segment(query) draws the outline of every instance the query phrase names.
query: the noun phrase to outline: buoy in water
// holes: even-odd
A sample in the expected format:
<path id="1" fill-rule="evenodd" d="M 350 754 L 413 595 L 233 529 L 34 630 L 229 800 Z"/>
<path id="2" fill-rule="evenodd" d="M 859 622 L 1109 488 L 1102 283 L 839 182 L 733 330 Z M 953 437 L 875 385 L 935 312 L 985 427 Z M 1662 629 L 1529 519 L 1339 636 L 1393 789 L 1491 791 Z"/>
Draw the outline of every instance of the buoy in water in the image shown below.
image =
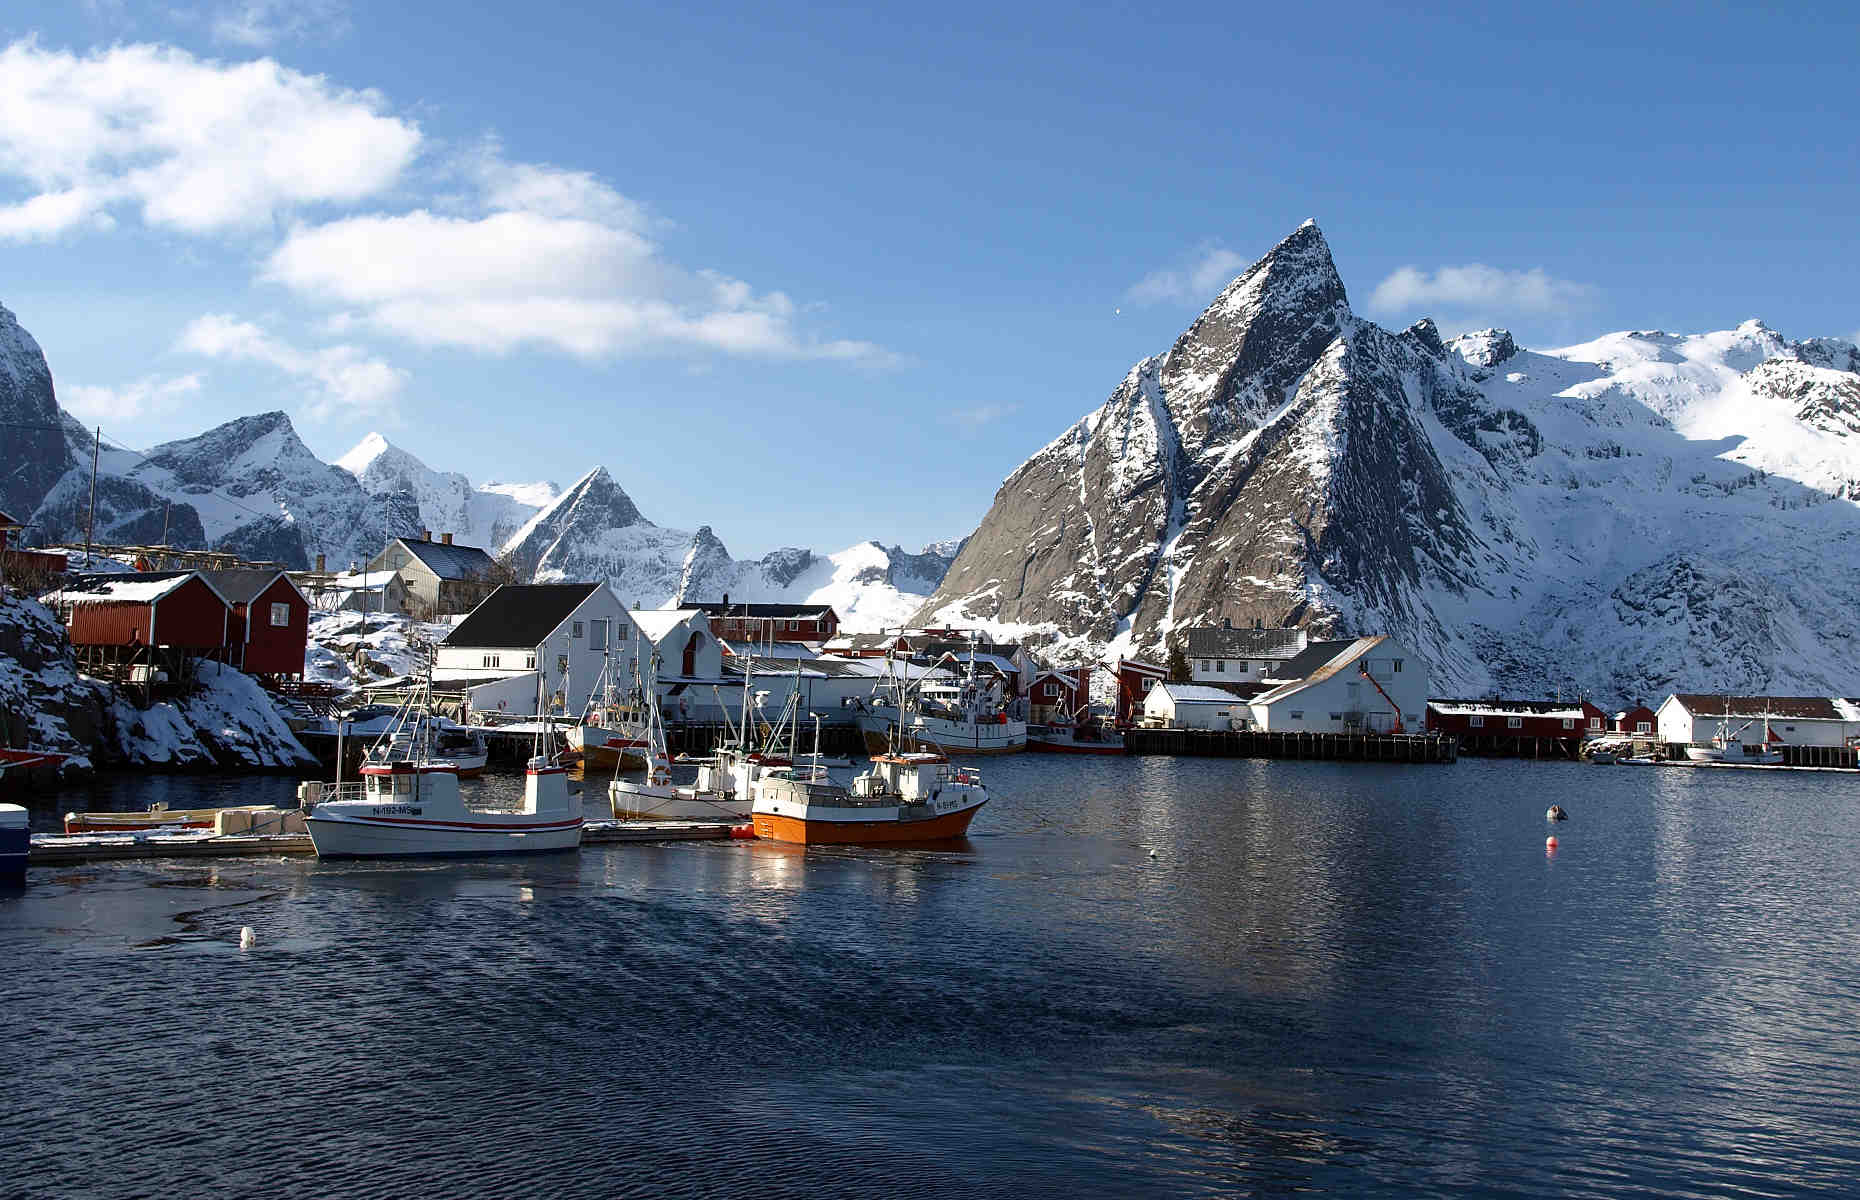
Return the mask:
<path id="1" fill-rule="evenodd" d="M 1147 855 L 1151 858 L 1157 857 L 1157 852 L 1155 848 L 1150 848 Z"/>
<path id="2" fill-rule="evenodd" d="M 1546 811 L 1546 820 L 1553 821 L 1568 820 L 1568 814 L 1560 805 L 1554 804 Z"/>
<path id="3" fill-rule="evenodd" d="M 256 945 L 256 935 L 251 926 L 243 926 L 240 932 L 239 943 L 241 950 L 250 950 Z"/>
<path id="4" fill-rule="evenodd" d="M 1558 839 L 1554 836 L 1548 836 L 1545 843 L 1547 852 L 1553 852 L 1559 847 Z"/>

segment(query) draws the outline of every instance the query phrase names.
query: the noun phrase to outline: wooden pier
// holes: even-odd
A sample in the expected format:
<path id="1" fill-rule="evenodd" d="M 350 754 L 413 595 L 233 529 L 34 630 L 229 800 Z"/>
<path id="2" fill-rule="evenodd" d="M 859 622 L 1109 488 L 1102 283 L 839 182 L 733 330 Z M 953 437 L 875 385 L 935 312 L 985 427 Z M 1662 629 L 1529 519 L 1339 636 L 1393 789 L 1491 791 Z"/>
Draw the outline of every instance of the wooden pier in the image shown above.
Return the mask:
<path id="1" fill-rule="evenodd" d="M 36 834 L 31 839 L 28 866 L 65 866 L 84 862 L 306 855 L 315 854 L 309 834 L 245 835 L 217 835 L 207 831 L 181 833 L 144 831 L 109 834 Z M 726 822 L 660 821 L 625 821 L 602 819 L 585 822 L 580 846 L 701 840 L 729 840 L 733 835 L 733 824 Z"/>
<path id="2" fill-rule="evenodd" d="M 1322 760 L 1333 761 L 1432 764 L 1453 763 L 1457 758 L 1457 740 L 1449 734 L 1391 734 L 1134 728 L 1126 732 L 1126 744 L 1130 754 L 1141 754 Z"/>

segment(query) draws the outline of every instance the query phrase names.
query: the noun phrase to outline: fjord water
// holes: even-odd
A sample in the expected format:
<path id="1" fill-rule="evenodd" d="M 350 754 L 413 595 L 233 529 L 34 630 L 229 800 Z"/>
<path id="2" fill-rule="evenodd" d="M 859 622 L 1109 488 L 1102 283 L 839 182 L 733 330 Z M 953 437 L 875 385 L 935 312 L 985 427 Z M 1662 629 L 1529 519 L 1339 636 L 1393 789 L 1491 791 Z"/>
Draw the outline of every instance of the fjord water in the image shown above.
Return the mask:
<path id="1" fill-rule="evenodd" d="M 961 847 L 911 851 L 716 843 L 612 847 L 532 860 L 404 864 L 255 860 L 34 869 L 27 891 L 0 897 L 2 1194 L 41 1195 L 1002 1195 L 1782 1195 L 1860 1191 L 1860 894 L 1860 780 L 1850 775 L 1477 761 L 1431 768 L 1195 759 L 1067 760 L 1028 755 L 983 765 L 995 797 Z M 290 780 L 252 780 L 224 798 L 225 781 L 192 781 L 225 801 L 284 800 Z M 178 808 L 189 781 L 156 784 Z M 1573 819 L 1547 826 L 1552 801 Z"/>

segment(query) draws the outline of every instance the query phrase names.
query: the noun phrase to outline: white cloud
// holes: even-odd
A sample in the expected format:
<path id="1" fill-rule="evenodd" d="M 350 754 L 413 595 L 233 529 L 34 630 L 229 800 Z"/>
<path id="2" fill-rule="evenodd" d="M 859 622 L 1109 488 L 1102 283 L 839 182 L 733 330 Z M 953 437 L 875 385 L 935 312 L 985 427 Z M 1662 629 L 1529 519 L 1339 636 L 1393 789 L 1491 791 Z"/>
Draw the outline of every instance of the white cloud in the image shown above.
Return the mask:
<path id="1" fill-rule="evenodd" d="M 1377 284 L 1368 303 L 1372 312 L 1395 313 L 1436 306 L 1451 310 L 1471 310 L 1500 315 L 1572 315 L 1594 304 L 1600 293 L 1593 286 L 1552 277 L 1537 267 L 1527 271 L 1509 270 L 1478 263 L 1440 268 L 1432 274 L 1411 266 L 1401 267 Z"/>
<path id="2" fill-rule="evenodd" d="M 406 214 L 360 216 L 294 229 L 266 263 L 264 276 L 314 300 L 356 307 L 370 325 L 424 345 L 448 345 L 501 354 L 526 346 L 547 346 L 589 359 L 650 350 L 684 349 L 773 358 L 834 360 L 870 365 L 896 365 L 899 357 L 869 342 L 809 339 L 796 325 L 797 305 L 781 291 L 757 293 L 750 285 L 717 272 L 689 270 L 664 258 L 641 230 L 643 210 L 591 176 L 544 167 L 512 165 L 487 173 L 487 198 L 497 210 L 480 217 L 448 216 L 421 209 Z"/>
<path id="3" fill-rule="evenodd" d="M 347 4 L 340 0 L 245 0 L 245 2 L 222 6 L 208 17 L 208 32 L 218 42 L 251 49 L 265 49 L 286 41 L 309 39 L 334 39 L 347 33 L 350 27 Z"/>
<path id="4" fill-rule="evenodd" d="M 305 412 L 313 419 L 324 420 L 333 416 L 356 417 L 394 417 L 393 403 L 409 377 L 407 372 L 346 343 L 307 351 L 276 338 L 257 325 L 225 314 L 211 314 L 195 319 L 182 332 L 176 349 L 216 359 L 254 362 L 275 368 L 310 386 Z"/>
<path id="5" fill-rule="evenodd" d="M 197 234 L 259 227 L 309 204 L 359 202 L 395 184 L 420 148 L 421 134 L 415 123 L 383 113 L 384 102 L 373 93 L 347 90 L 265 59 L 230 64 L 197 58 L 179 49 L 146 45 L 116 46 L 82 55 L 46 50 L 29 38 L 0 49 L 0 185 L 30 193 L 20 202 L 0 206 L 0 238 L 52 237 L 133 209 L 145 223 Z"/>
<path id="6" fill-rule="evenodd" d="M 1201 246 L 1181 263 L 1152 272 L 1127 290 L 1125 297 L 1129 303 L 1142 305 L 1170 302 L 1205 304 L 1211 300 L 1249 264 L 1250 260 L 1216 243 Z"/>
<path id="7" fill-rule="evenodd" d="M 971 430 L 975 430 L 999 420 L 1018 410 L 1019 404 L 997 404 L 989 403 L 965 409 L 956 410 L 951 414 L 956 421 Z"/>
<path id="8" fill-rule="evenodd" d="M 112 387 L 76 384 L 59 387 L 59 399 L 63 407 L 86 423 L 111 423 L 132 420 L 175 410 L 201 392 L 202 376 L 196 372 L 164 379 L 149 376 L 119 387 Z"/>

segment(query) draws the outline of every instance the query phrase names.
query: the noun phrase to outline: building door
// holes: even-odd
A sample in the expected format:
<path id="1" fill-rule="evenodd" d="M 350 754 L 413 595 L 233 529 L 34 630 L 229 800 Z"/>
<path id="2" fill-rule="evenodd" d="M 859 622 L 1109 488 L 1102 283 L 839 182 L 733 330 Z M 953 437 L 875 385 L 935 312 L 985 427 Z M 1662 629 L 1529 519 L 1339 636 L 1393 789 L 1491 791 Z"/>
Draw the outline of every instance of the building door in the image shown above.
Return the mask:
<path id="1" fill-rule="evenodd" d="M 703 636 L 701 632 L 694 631 L 688 640 L 684 649 L 682 659 L 682 675 L 687 678 L 693 678 L 696 673 L 695 669 L 697 654 L 703 643 Z"/>

